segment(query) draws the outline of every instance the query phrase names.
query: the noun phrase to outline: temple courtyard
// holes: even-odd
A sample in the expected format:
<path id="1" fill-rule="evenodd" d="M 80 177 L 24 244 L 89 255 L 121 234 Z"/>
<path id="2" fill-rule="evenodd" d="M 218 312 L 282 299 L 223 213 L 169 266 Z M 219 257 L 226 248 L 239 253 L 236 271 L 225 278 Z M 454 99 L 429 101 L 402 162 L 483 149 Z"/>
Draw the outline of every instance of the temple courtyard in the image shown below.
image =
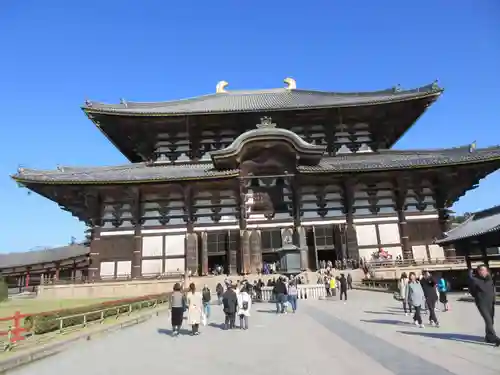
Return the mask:
<path id="1" fill-rule="evenodd" d="M 207 327 L 202 327 L 202 335 L 195 337 L 185 335 L 175 338 L 170 337 L 170 324 L 166 314 L 102 338 L 74 344 L 71 348 L 57 355 L 37 362 L 12 372 L 19 375 L 29 374 L 52 375 L 56 372 L 75 375 L 86 374 L 99 375 L 118 374 L 122 375 L 149 374 L 234 374 L 245 375 L 268 374 L 279 375 L 326 374 L 417 375 L 472 374 L 491 375 L 500 373 L 500 349 L 483 343 L 483 323 L 473 303 L 459 302 L 452 296 L 452 312 L 438 313 L 441 323 L 441 328 L 427 327 L 423 329 L 414 326 L 411 317 L 405 316 L 399 303 L 389 294 L 359 291 L 349 293 L 349 302 L 345 304 L 337 300 L 301 301 L 298 313 L 279 316 L 274 313 L 274 304 L 253 304 L 249 331 L 225 331 L 221 329 L 223 314 L 219 306 L 213 306 L 211 322 Z"/>

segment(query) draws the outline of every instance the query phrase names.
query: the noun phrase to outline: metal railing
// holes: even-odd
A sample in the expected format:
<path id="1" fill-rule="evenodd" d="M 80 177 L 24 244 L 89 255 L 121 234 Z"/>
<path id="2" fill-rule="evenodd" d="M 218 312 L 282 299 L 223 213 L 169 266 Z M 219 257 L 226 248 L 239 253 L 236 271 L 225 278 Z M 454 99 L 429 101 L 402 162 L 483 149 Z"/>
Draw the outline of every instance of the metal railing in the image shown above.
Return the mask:
<path id="1" fill-rule="evenodd" d="M 41 285 L 49 285 L 72 284 L 100 283 L 111 282 L 115 282 L 137 280 L 181 280 L 184 276 L 184 272 L 167 272 L 163 273 L 156 273 L 144 274 L 139 277 L 132 278 L 130 274 L 119 275 L 115 276 L 102 276 L 97 278 L 91 279 L 87 277 L 78 277 L 56 278 L 43 278 L 39 281 Z"/>
<path id="2" fill-rule="evenodd" d="M 366 262 L 366 266 L 371 269 L 383 268 L 406 267 L 418 266 L 439 265 L 443 265 L 466 264 L 465 256 L 456 256 L 458 257 L 446 258 L 418 259 L 385 260 L 381 261 L 370 261 Z"/>
<path id="3" fill-rule="evenodd" d="M 153 309 L 157 308 L 161 305 L 168 305 L 168 297 L 159 297 L 143 300 L 132 299 L 124 300 L 124 304 L 119 305 L 67 316 L 55 317 L 45 322 L 45 324 L 55 323 L 59 328 L 53 331 L 58 334 L 63 334 L 67 331 L 79 328 L 85 328 L 95 324 L 103 324 L 107 318 L 116 320 L 124 316 L 130 316 L 133 312 L 148 309 Z M 25 327 L 25 319 L 31 317 L 44 314 L 21 314 L 18 310 L 13 316 L 0 318 L 0 322 L 12 322 L 7 331 L 0 331 L 0 343 L 4 351 L 9 351 L 20 344 L 21 342 L 32 341 L 36 336 L 43 336 L 52 332 L 44 333 L 37 335 L 35 327 Z M 78 323 L 71 324 L 71 320 Z"/>

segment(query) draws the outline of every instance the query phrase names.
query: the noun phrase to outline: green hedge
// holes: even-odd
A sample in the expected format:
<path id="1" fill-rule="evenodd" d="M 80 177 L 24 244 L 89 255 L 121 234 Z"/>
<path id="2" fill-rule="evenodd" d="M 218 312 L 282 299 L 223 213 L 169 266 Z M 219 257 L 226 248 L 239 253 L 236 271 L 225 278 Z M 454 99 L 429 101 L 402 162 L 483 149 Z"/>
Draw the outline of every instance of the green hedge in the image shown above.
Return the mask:
<path id="1" fill-rule="evenodd" d="M 0 277 L 0 302 L 1 302 L 8 299 L 8 285 L 5 280 L 4 278 Z"/>
<path id="2" fill-rule="evenodd" d="M 129 304 L 132 308 L 131 311 L 136 311 L 152 305 L 156 299 L 163 303 L 168 302 L 170 293 L 165 294 L 145 296 L 138 298 L 110 301 L 97 304 L 62 310 L 41 313 L 32 315 L 25 318 L 24 323 L 24 328 L 30 332 L 36 334 L 42 334 L 55 331 L 60 329 L 60 320 L 57 318 L 66 317 L 87 313 L 85 322 L 87 323 L 109 317 L 129 312 Z M 68 318 L 63 320 L 63 328 L 65 328 L 84 324 L 84 315 Z M 104 315 L 100 310 L 105 310 Z"/>

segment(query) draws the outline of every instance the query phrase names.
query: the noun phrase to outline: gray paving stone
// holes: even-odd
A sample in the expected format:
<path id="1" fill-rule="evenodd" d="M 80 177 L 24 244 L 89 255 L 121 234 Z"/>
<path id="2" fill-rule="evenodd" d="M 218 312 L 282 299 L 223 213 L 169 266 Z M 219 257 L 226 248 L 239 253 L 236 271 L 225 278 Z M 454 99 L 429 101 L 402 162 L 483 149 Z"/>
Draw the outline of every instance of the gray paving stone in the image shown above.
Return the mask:
<path id="1" fill-rule="evenodd" d="M 103 338 L 76 344 L 67 351 L 12 372 L 18 375 L 53 375 L 55 371 L 72 375 L 151 374 L 171 373 L 176 375 L 201 373 L 250 375 L 271 374 L 276 375 L 315 374 L 333 372 L 338 375 L 360 373 L 375 375 L 398 375 L 429 374 L 436 375 L 480 373 L 484 375 L 500 374 L 500 350 L 473 340 L 482 340 L 483 328 L 480 318 L 471 303 L 453 303 L 453 311 L 440 314 L 442 327 L 420 329 L 412 325 L 411 318 L 404 316 L 390 294 L 356 291 L 351 293 L 347 305 L 337 301 L 301 301 L 298 313 L 278 317 L 274 312 L 274 305 L 254 304 L 249 331 L 224 331 L 216 324 L 202 327 L 202 334 L 196 337 L 184 336 L 173 338 L 168 335 L 170 324 L 167 318 L 159 317 Z M 222 323 L 223 315 L 219 307 L 214 306 L 212 319 L 213 323 Z"/>

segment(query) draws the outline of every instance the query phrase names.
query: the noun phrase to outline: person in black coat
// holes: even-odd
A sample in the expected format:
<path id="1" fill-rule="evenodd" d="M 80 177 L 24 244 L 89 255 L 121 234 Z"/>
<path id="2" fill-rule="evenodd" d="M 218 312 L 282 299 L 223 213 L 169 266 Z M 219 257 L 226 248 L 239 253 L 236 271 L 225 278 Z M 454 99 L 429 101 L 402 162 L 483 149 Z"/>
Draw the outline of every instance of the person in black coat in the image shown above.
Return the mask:
<path id="1" fill-rule="evenodd" d="M 279 277 L 274 286 L 273 291 L 274 296 L 275 294 L 276 302 L 276 313 L 281 314 L 279 313 L 284 314 L 285 312 L 285 303 L 287 299 L 287 287 L 281 277 Z"/>
<path id="2" fill-rule="evenodd" d="M 340 301 L 341 299 L 342 301 L 344 296 L 344 300 L 347 301 L 347 296 L 348 282 L 344 274 L 342 273 L 341 272 L 339 280 L 340 292 Z"/>
<path id="3" fill-rule="evenodd" d="M 233 285 L 229 285 L 222 297 L 223 309 L 225 316 L 225 329 L 235 329 L 235 321 L 236 313 L 238 309 L 238 305 L 237 294 L 233 289 Z"/>
<path id="4" fill-rule="evenodd" d="M 482 317 L 485 323 L 485 342 L 490 343 L 500 347 L 500 339 L 497 335 L 494 329 L 494 318 L 496 298 L 496 290 L 494 282 L 486 266 L 484 265 L 479 265 L 476 270 L 476 275 L 473 274 L 472 269 L 469 270 L 469 292 L 473 297 L 478 310 Z"/>
<path id="5" fill-rule="evenodd" d="M 435 324 L 436 326 L 440 326 L 436 314 L 436 305 L 438 300 L 437 287 L 436 282 L 428 271 L 424 271 L 423 277 L 420 281 L 424 294 L 426 303 L 429 313 L 429 325 Z"/>

